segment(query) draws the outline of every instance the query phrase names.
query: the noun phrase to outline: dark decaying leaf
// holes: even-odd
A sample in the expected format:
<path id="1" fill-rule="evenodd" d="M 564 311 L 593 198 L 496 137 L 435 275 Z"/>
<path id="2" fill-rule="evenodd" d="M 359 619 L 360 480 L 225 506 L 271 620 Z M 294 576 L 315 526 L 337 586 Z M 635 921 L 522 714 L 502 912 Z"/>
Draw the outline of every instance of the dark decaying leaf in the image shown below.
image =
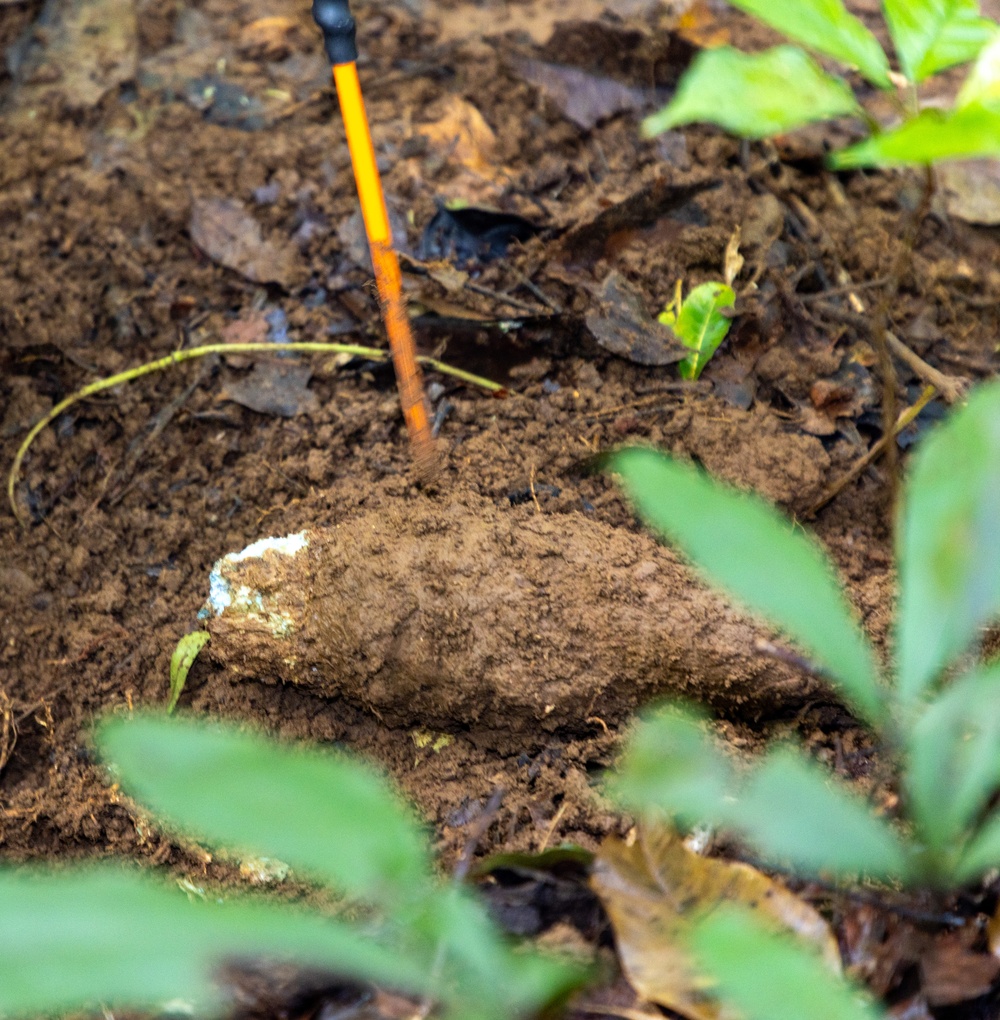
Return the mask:
<path id="1" fill-rule="evenodd" d="M 720 904 L 739 904 L 757 915 L 767 930 L 792 930 L 821 955 L 832 972 L 840 970 L 837 943 L 825 922 L 812 907 L 750 865 L 703 857 L 687 849 L 677 833 L 668 828 L 641 829 L 631 846 L 617 839 L 606 840 L 595 862 L 592 883 L 611 920 L 621 963 L 630 982 L 642 996 L 683 1014 L 691 1020 L 715 1020 L 722 1016 L 732 1016 L 706 989 L 705 974 L 694 965 L 688 946 L 693 926 L 706 911 L 717 909 Z"/>
<path id="2" fill-rule="evenodd" d="M 312 367 L 303 363 L 272 360 L 267 362 L 257 361 L 248 375 L 230 379 L 220 392 L 220 399 L 232 401 L 259 413 L 289 418 L 302 414 L 315 413 L 319 408 L 319 398 L 307 387 L 312 375 Z"/>
<path id="3" fill-rule="evenodd" d="M 855 419 L 875 404 L 877 395 L 874 381 L 869 370 L 849 353 L 844 359 L 837 373 L 830 377 L 816 380 L 810 388 L 809 403 L 800 409 L 800 427 L 809 434 L 822 436 L 835 434 L 838 430 L 838 419 Z"/>
<path id="4" fill-rule="evenodd" d="M 479 893 L 489 906 L 491 914 L 504 931 L 517 936 L 536 936 L 558 922 L 568 922 L 589 938 L 596 939 L 605 925 L 601 908 L 588 884 L 589 871 L 594 858 L 594 853 L 575 846 L 554 848 L 537 854 L 525 853 L 495 854 L 480 861 L 472 870 L 471 876 L 479 880 Z"/>
<path id="5" fill-rule="evenodd" d="M 505 255 L 511 244 L 536 236 L 543 229 L 521 216 L 482 207 L 467 206 L 459 208 L 451 208 L 441 205 L 425 228 L 419 246 L 419 257 L 425 261 L 448 260 L 461 267 L 477 263 L 487 263 Z"/>
<path id="6" fill-rule="evenodd" d="M 590 130 L 601 121 L 619 113 L 640 110 L 655 98 L 650 91 L 631 87 L 613 79 L 570 66 L 545 62 L 533 59 L 517 61 L 516 68 L 523 78 L 535 86 L 571 121 L 583 130 Z"/>
<path id="7" fill-rule="evenodd" d="M 217 979 L 230 1005 L 229 1020 L 273 1020 L 277 1017 L 302 1018 L 314 1016 L 321 1010 L 328 1016 L 336 1016 L 338 1020 L 360 1020 L 365 1016 L 364 1007 L 374 999 L 376 992 L 370 987 L 345 980 L 328 971 L 289 963 L 241 960 L 228 962 L 217 970 Z"/>
<path id="8" fill-rule="evenodd" d="M 587 259 L 599 256 L 609 238 L 619 231 L 651 225 L 661 217 L 685 206 L 699 193 L 719 186 L 719 179 L 706 177 L 677 181 L 674 175 L 658 168 L 649 181 L 623 197 L 607 201 L 605 196 L 596 195 L 596 210 L 571 224 L 560 239 L 560 248 L 567 260 Z"/>
<path id="9" fill-rule="evenodd" d="M 921 957 L 920 966 L 923 993 L 930 1006 L 937 1007 L 955 1005 L 987 994 L 1000 974 L 1000 960 L 991 953 L 972 950 L 969 936 L 975 937 L 975 929 L 971 925 L 962 931 L 944 933 L 934 938 Z"/>
<path id="10" fill-rule="evenodd" d="M 668 327 L 660 323 L 647 313 L 641 298 L 618 271 L 612 271 L 605 279 L 595 297 L 594 305 L 585 317 L 586 326 L 600 346 L 617 355 L 642 365 L 661 366 L 676 363 L 689 355 L 688 350 Z"/>

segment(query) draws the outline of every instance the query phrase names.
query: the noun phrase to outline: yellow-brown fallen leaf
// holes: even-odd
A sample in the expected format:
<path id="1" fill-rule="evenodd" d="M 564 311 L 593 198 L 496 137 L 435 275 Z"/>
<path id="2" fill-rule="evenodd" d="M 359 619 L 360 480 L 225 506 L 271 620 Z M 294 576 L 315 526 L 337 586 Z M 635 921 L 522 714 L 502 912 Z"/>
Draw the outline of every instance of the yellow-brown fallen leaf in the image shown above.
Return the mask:
<path id="1" fill-rule="evenodd" d="M 704 0 L 695 0 L 680 16 L 673 29 L 676 34 L 692 44 L 701 48 L 713 48 L 726 45 L 730 42 L 730 30 L 719 24 L 715 14 Z"/>
<path id="2" fill-rule="evenodd" d="M 242 54 L 252 59 L 275 61 L 285 59 L 294 50 L 300 48 L 302 32 L 300 24 L 291 18 L 279 16 L 269 16 L 255 20 L 240 31 L 238 46 Z"/>
<path id="3" fill-rule="evenodd" d="M 492 176 L 495 171 L 493 164 L 496 148 L 496 136 L 477 108 L 459 96 L 451 95 L 444 101 L 442 114 L 437 121 L 419 126 L 418 133 L 427 139 L 429 145 L 448 159 L 484 176 Z"/>
<path id="4" fill-rule="evenodd" d="M 606 840 L 595 860 L 591 882 L 612 923 L 623 971 L 640 996 L 697 1020 L 725 1020 L 732 1015 L 711 995 L 709 979 L 695 971 L 685 945 L 692 922 L 722 903 L 736 903 L 772 921 L 776 930 L 790 930 L 814 945 L 835 972 L 840 970 L 840 957 L 836 941 L 825 921 L 814 909 L 784 887 L 749 865 L 704 857 L 687 849 L 679 835 L 667 827 L 641 829 L 632 844 L 615 839 Z"/>

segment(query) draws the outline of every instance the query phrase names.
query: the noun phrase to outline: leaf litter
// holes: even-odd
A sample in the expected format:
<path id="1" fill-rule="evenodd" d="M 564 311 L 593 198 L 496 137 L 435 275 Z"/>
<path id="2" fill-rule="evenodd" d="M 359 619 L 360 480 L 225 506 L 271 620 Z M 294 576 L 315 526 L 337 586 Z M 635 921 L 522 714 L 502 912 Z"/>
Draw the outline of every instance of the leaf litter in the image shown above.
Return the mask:
<path id="1" fill-rule="evenodd" d="M 357 384 L 340 381 L 335 401 L 309 411 L 316 428 L 323 431 L 323 440 L 312 443 L 300 420 L 293 434 L 306 445 L 289 454 L 274 438 L 289 422 L 277 422 L 277 433 L 256 421 L 252 444 L 225 425 L 222 439 L 214 407 L 197 396 L 184 428 L 191 451 L 200 450 L 201 465 L 167 450 L 162 458 L 151 451 L 151 464 L 163 479 L 145 469 L 120 510 L 110 517 L 107 504 L 92 506 L 98 487 L 85 466 L 78 478 L 68 476 L 69 468 L 50 461 L 51 481 L 36 474 L 31 484 L 47 508 L 65 525 L 71 511 L 87 521 L 78 538 L 79 553 L 46 546 L 46 558 L 33 558 L 37 536 L 12 554 L 38 585 L 10 617 L 26 627 L 35 627 L 43 600 L 69 636 L 71 656 L 80 657 L 72 670 L 81 697 L 97 690 L 103 700 L 113 682 L 113 698 L 160 697 L 166 666 L 159 638 L 150 638 L 145 629 L 154 625 L 129 609 L 141 593 L 143 612 L 169 630 L 200 597 L 199 560 L 202 564 L 258 534 L 260 513 L 278 515 L 291 529 L 318 514 L 351 512 L 367 500 L 384 507 L 401 498 L 403 465 L 394 442 L 395 420 L 384 399 L 360 377 Z M 112 192 L 102 190 L 101 169 L 83 171 L 93 141 L 71 125 L 45 122 L 48 135 L 24 136 L 34 147 L 30 163 L 12 145 L 3 178 L 17 182 L 27 166 L 27 180 L 53 189 L 59 176 L 89 190 L 86 206 L 52 207 L 52 235 L 33 233 L 29 217 L 26 237 L 36 253 L 49 244 L 60 244 L 60 275 L 50 277 L 46 262 L 29 260 L 15 248 L 13 258 L 24 258 L 37 297 L 5 280 L 4 324 L 15 343 L 31 343 L 32 374 L 16 374 L 16 381 L 27 380 L 34 396 L 48 396 L 67 369 L 61 351 L 108 366 L 124 355 L 104 345 L 103 323 L 91 299 L 105 283 L 91 275 L 112 251 L 113 283 L 124 290 L 124 301 L 132 316 L 128 341 L 166 351 L 176 343 L 176 326 L 198 331 L 184 315 L 191 299 L 199 313 L 223 300 L 244 315 L 251 290 L 245 282 L 274 274 L 274 265 L 261 271 L 258 261 L 265 236 L 281 251 L 293 228 L 268 213 L 259 210 L 248 230 L 249 250 L 224 272 L 226 243 L 219 244 L 217 265 L 195 262 L 182 234 L 192 194 L 224 194 L 245 202 L 277 172 L 285 185 L 280 193 L 291 197 L 299 186 L 287 168 L 298 161 L 310 177 L 325 158 L 332 161 L 326 180 L 346 169 L 330 140 L 337 135 L 324 118 L 322 143 L 306 140 L 266 152 L 249 142 L 243 167 L 219 167 L 215 173 L 226 182 L 221 190 L 210 171 L 199 178 L 192 172 L 209 153 L 232 148 L 232 128 L 207 122 L 180 103 L 168 104 L 168 119 L 149 128 L 140 157 L 123 171 Z M 746 356 L 744 376 L 753 382 L 750 410 L 738 414 L 710 398 L 710 411 L 724 421 L 706 423 L 704 403 L 694 415 L 680 406 L 667 389 L 660 393 L 647 374 L 609 357 L 591 362 L 566 360 L 559 337 L 548 334 L 545 347 L 529 330 L 521 341 L 509 333 L 491 338 L 494 344 L 526 344 L 525 365 L 538 353 L 549 366 L 527 376 L 530 398 L 490 407 L 490 426 L 480 431 L 476 402 L 460 395 L 450 434 L 474 468 L 462 480 L 489 499 L 521 486 L 528 492 L 531 460 L 542 461 L 541 475 L 558 481 L 562 494 L 540 505 L 561 515 L 594 512 L 618 526 L 625 522 L 620 512 L 612 509 L 599 488 L 575 475 L 575 458 L 555 439 L 567 435 L 566 443 L 610 442 L 629 429 L 654 442 L 674 442 L 736 480 L 745 481 L 748 464 L 758 470 L 752 484 L 765 483 L 777 497 L 793 501 L 796 493 L 818 482 L 840 454 L 832 441 L 827 450 L 795 432 L 768 432 L 775 424 L 774 408 L 788 412 L 784 395 L 812 404 L 811 388 L 817 380 L 836 378 L 840 352 L 821 349 L 831 338 L 808 322 L 791 320 L 767 336 L 771 346 L 755 349 L 738 336 L 739 353 Z M 643 202 L 643 169 L 634 164 L 622 173 L 625 152 L 631 157 L 631 116 L 600 115 L 591 129 L 606 157 L 561 133 L 545 134 L 544 152 L 533 150 L 516 128 L 517 118 L 526 119 L 534 110 L 515 104 L 508 115 L 484 74 L 468 87 L 468 59 L 456 61 L 464 97 L 473 103 L 497 140 L 478 167 L 491 199 L 511 210 L 514 201 L 503 195 L 510 172 L 517 187 L 539 185 L 532 198 L 545 204 L 567 239 L 545 250 L 553 271 L 538 271 L 540 242 L 516 263 L 540 289 L 580 315 L 590 309 L 590 287 L 599 286 L 611 269 L 626 270 L 647 310 L 656 308 L 667 296 L 678 269 L 718 273 L 725 240 L 741 216 L 725 183 L 725 203 L 716 210 L 708 197 L 700 204 L 709 210 L 709 223 L 679 228 L 668 248 L 643 252 L 644 262 L 635 261 L 617 245 L 624 233 L 639 237 L 663 215 L 661 205 Z M 134 836 L 121 834 L 116 808 L 101 806 L 99 789 L 75 755 L 75 710 L 54 700 L 54 729 L 47 729 L 26 713 L 50 688 L 53 663 L 67 658 L 66 650 L 43 632 L 36 649 L 17 648 L 6 652 L 18 669 L 9 690 L 22 737 L 5 775 L 17 780 L 5 788 L 5 808 L 11 821 L 2 838 L 16 853 L 58 853 L 61 847 L 92 844 L 134 849 Z M 165 100 L 167 78 L 155 78 L 163 70 L 177 71 L 176 84 L 216 71 L 220 58 L 229 61 L 227 74 L 246 96 L 257 96 L 276 71 L 250 73 L 233 68 L 238 49 L 246 62 L 292 60 L 310 49 L 308 32 L 300 38 L 287 24 L 274 24 L 265 31 L 258 23 L 273 12 L 249 9 L 241 15 L 246 32 L 214 12 L 182 11 L 174 22 L 155 6 L 143 29 L 142 87 L 150 89 L 135 108 L 138 114 Z M 348 712 L 333 722 L 312 698 L 279 688 L 255 687 L 253 695 L 240 695 L 199 659 L 188 694 L 199 706 L 282 720 L 281 726 L 300 736 L 347 738 L 387 757 L 395 768 L 410 776 L 412 747 L 397 758 L 365 720 Z M 960 358 L 990 358 L 991 345 L 982 339 L 982 318 L 963 303 L 967 294 L 990 294 L 997 284 L 972 254 L 977 247 L 959 231 L 955 253 L 937 246 L 917 281 L 924 295 L 944 286 L 960 294 L 949 314 L 960 318 L 961 328 L 945 327 L 952 336 L 968 331 L 969 343 L 935 340 L 940 350 Z M 984 958 L 982 941 L 970 943 L 966 927 L 958 940 L 940 939 L 942 966 L 914 962 L 921 954 L 897 949 L 911 936 L 866 943 L 868 953 L 898 957 L 892 989 L 903 995 L 917 965 L 929 997 L 945 1002 L 947 974 L 967 975 L 966 992 L 981 990 L 989 980 L 989 963 L 968 963 L 967 956 Z M 888 586 L 879 569 L 878 527 L 862 517 L 873 489 L 864 484 L 857 499 L 827 524 L 827 533 L 858 579 L 858 597 L 869 613 L 879 614 Z M 497 10 L 477 4 L 449 8 L 445 32 L 472 35 L 480 31 L 473 18 L 487 19 L 486 32 L 501 31 L 505 19 L 546 43 L 566 6 L 536 3 Z M 510 764 L 528 753 L 534 778 L 544 792 L 531 795 L 543 805 L 533 809 L 544 831 L 554 814 L 543 817 L 548 795 L 566 788 L 567 777 L 583 771 L 588 752 L 576 747 L 560 765 L 518 747 L 504 766 L 514 778 L 526 768 Z M 778 216 L 769 216 L 758 253 L 766 274 L 784 257 L 791 268 L 808 263 L 807 246 L 784 227 L 789 206 L 778 198 Z M 396 177 L 395 185 L 405 213 L 416 207 L 416 226 L 429 221 L 449 175 L 470 170 L 448 157 L 446 140 L 438 150 L 428 138 L 429 156 L 437 158 L 443 180 L 428 175 L 425 193 L 412 203 L 406 184 L 419 177 Z M 425 770 L 455 770 L 455 750 L 449 747 L 433 758 L 446 759 L 445 765 L 421 765 L 413 784 L 433 820 L 445 818 L 460 796 Z M 399 72 L 398 58 L 411 59 L 410 49 L 393 49 L 396 29 L 413 25 L 391 13 L 372 20 L 371 36 L 363 41 L 387 76 Z M 302 272 L 284 277 L 294 291 L 308 271 L 324 282 L 339 275 L 340 252 L 333 243 L 320 241 L 300 255 Z M 726 159 L 735 166 L 736 152 L 694 131 L 680 137 L 695 165 L 718 169 Z M 838 232 L 839 255 L 855 274 L 863 274 L 868 251 L 877 251 L 872 224 L 861 222 L 846 243 Z M 360 276 L 344 291 L 331 288 L 334 314 L 369 323 L 375 321 Z M 563 830 L 587 841 L 614 825 L 605 816 L 580 809 L 573 797 L 567 819 L 578 818 Z M 458 770 L 464 775 L 460 797 L 468 796 L 467 786 L 485 783 L 497 773 L 496 761 L 475 760 L 467 745 Z M 354 210 L 349 188 L 321 202 L 332 223 L 339 223 Z M 516 807 L 526 802 L 515 793 L 507 822 L 515 840 L 541 839 L 536 823 L 519 824 Z M 104 638 L 110 621 L 124 614 L 135 645 L 112 649 Z M 126 230 L 116 235 L 92 211 L 111 194 Z M 120 413 L 125 426 L 137 430 L 145 419 L 143 402 L 128 393 Z M 328 72 L 321 60 L 312 62 L 312 78 L 302 75 L 303 100 L 324 84 Z M 288 496 L 316 485 L 327 502 L 296 510 Z M 896 184 L 864 208 L 875 222 L 895 199 Z M 110 427 L 94 438 L 94 458 L 104 458 L 114 449 L 115 437 Z M 807 175 L 796 184 L 822 218 L 829 215 Z M 72 452 L 74 429 L 92 427 L 77 419 L 65 423 L 60 445 Z M 541 426 L 550 443 L 543 451 L 520 433 Z M 498 264 L 486 282 L 498 289 L 514 285 Z M 866 202 L 879 191 L 854 185 L 849 197 L 852 204 Z M 489 300 L 463 294 L 463 299 L 486 315 L 496 313 Z M 604 18 L 605 3 L 573 9 L 576 16 Z M 550 65 L 565 58 L 564 54 L 530 49 L 531 57 Z M 116 566 L 108 552 L 119 545 L 128 551 L 129 565 Z M 483 452 L 502 446 L 510 455 L 501 468 Z M 424 96 L 413 91 L 414 122 L 423 120 Z M 33 758 L 37 748 L 59 762 L 60 778 L 49 774 L 48 757 Z M 792 440 L 773 461 L 765 456 L 773 442 Z M 44 495 L 48 483 L 65 501 L 66 511 Z M 224 466 L 238 463 L 243 479 L 226 480 Z M 616 14 L 635 18 L 639 5 L 618 4 Z M 840 408 L 817 391 L 819 413 Z M 440 98 L 442 89 L 429 78 L 418 86 Z M 903 319 L 916 317 L 910 298 L 898 312 Z M 719 360 L 706 371 L 707 387 L 715 386 L 714 368 L 726 364 Z M 530 500 L 514 511 L 528 517 L 537 511 Z M 291 481 L 272 485 L 275 464 Z M 525 145 L 529 168 L 516 157 L 516 143 Z M 535 420 L 535 401 L 544 402 L 546 421 Z M 147 297 L 147 273 L 156 273 L 155 293 Z M 46 96 L 59 95 L 59 83 L 44 83 Z M 146 504 L 158 508 L 144 524 L 141 519 Z M 188 190 L 189 174 L 199 186 L 210 181 L 210 188 Z M 116 58 L 107 82 L 123 74 Z M 711 232 L 712 219 L 722 223 L 717 242 Z M 309 329 L 326 329 L 326 321 L 308 320 Z M 311 106 L 307 119 L 318 117 L 322 104 Z M 101 422 L 102 408 L 94 406 L 91 421 Z M 114 546 L 101 536 L 106 528 L 114 532 Z M 400 88 L 401 104 L 411 103 L 405 86 Z M 165 159 L 163 149 L 174 147 L 176 160 Z M 785 279 L 793 294 L 802 280 Z M 380 125 L 396 113 L 377 112 Z M 429 3 L 427 13 L 432 20 L 441 12 Z M 151 534 L 161 534 L 154 549 L 148 548 Z M 720 31 L 731 30 L 732 21 L 722 18 Z M 467 22 L 451 16 L 454 11 L 468 13 Z M 838 425 L 853 416 L 835 413 Z M 962 981 L 954 982 L 951 996 L 958 995 Z M 178 853 L 162 842 L 157 851 Z M 94 342 L 81 340 L 81 325 Z M 318 384 L 325 400 L 330 395 L 324 384 Z M 96 117 L 126 116 L 98 111 Z M 460 828 L 448 838 L 461 841 Z M 44 811 L 44 796 L 54 798 Z M 389 132 L 389 153 L 396 138 Z M 809 277 L 805 289 L 817 286 Z M 222 328 L 231 320 L 219 317 Z M 64 304 L 64 314 L 53 311 Z"/>

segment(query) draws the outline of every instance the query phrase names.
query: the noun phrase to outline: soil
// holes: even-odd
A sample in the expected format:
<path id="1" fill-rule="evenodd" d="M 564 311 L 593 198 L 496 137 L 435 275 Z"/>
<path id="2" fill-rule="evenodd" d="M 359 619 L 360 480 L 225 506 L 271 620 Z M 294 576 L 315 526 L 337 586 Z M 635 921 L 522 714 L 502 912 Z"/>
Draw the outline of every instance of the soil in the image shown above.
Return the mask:
<path id="1" fill-rule="evenodd" d="M 615 112 L 585 130 L 524 75 L 528 59 L 611 77 L 642 94 L 671 87 L 692 51 L 659 5 L 625 16 L 592 4 L 567 23 L 542 4 L 504 5 L 517 15 L 495 36 L 454 3 L 357 5 L 361 77 L 400 247 L 413 254 L 439 203 L 458 196 L 528 218 L 542 230 L 491 261 L 466 264 L 469 280 L 408 261 L 407 283 L 421 350 L 507 387 L 502 400 L 430 371 L 442 469 L 431 487 L 414 470 L 390 370 L 375 362 L 313 356 L 279 400 L 267 393 L 286 362 L 215 357 L 119 387 L 63 413 L 32 445 L 17 494 L 28 528 L 0 506 L 0 683 L 10 755 L 0 775 L 0 848 L 9 861 L 124 855 L 231 882 L 227 868 L 137 824 L 89 753 L 88 728 L 99 714 L 165 702 L 173 646 L 197 622 L 214 562 L 260 538 L 308 530 L 336 544 L 353 575 L 331 594 L 328 626 L 359 619 L 349 646 L 379 663 L 337 662 L 319 691 L 263 665 L 234 669 L 222 646 L 196 662 L 180 704 L 186 709 L 248 722 L 285 737 L 346 745 L 384 765 L 415 801 L 451 865 L 495 790 L 505 794 L 476 854 L 573 842 L 589 848 L 631 824 L 598 796 L 592 779 L 612 763 L 630 713 L 654 693 L 678 691 L 710 701 L 740 747 L 774 730 L 797 731 L 849 778 L 870 772 L 870 742 L 816 681 L 754 651 L 753 638 L 773 636 L 727 606 L 643 533 L 594 455 L 625 441 L 657 444 L 802 516 L 880 433 L 880 383 L 866 328 L 920 198 L 920 178 L 906 173 L 829 175 L 822 169 L 823 133 L 811 131 L 782 148 L 746 146 L 706 128 L 641 140 L 635 111 Z M 131 69 L 93 101 L 73 92 L 43 55 L 0 78 L 0 461 L 7 470 L 29 426 L 56 402 L 91 381 L 195 344 L 271 335 L 383 345 L 360 233 L 348 153 L 313 25 L 297 3 L 140 1 Z M 923 220 L 889 317 L 893 331 L 942 371 L 975 380 L 996 370 L 997 233 L 935 212 Z M 734 228 L 742 227 L 738 312 L 729 338 L 697 384 L 679 385 L 674 366 L 641 364 L 602 348 L 586 321 L 610 272 L 618 272 L 654 316 L 682 278 L 686 288 L 719 277 Z M 884 642 L 893 603 L 888 473 L 875 467 L 824 507 L 813 521 L 869 631 Z M 517 583 L 545 591 L 553 663 L 542 662 L 532 620 L 462 622 L 484 605 L 509 606 Z M 202 214 L 216 200 L 234 201 L 259 224 L 252 259 L 218 249 Z M 488 131 L 469 150 L 420 126 L 452 122 L 454 96 L 478 109 Z M 0 43 L 22 53 L 38 4 L 0 5 Z M 748 20 L 715 11 L 716 24 L 746 46 L 760 41 Z M 403 640 L 425 644 L 419 677 L 392 666 Z M 212 74 L 253 100 L 222 111 Z M 263 16 L 289 18 L 277 38 L 253 34 Z M 919 392 L 919 381 L 898 364 L 900 400 Z M 426 729 L 453 739 L 438 749 L 418 736 Z M 386 586 L 371 598 L 365 570 Z"/>

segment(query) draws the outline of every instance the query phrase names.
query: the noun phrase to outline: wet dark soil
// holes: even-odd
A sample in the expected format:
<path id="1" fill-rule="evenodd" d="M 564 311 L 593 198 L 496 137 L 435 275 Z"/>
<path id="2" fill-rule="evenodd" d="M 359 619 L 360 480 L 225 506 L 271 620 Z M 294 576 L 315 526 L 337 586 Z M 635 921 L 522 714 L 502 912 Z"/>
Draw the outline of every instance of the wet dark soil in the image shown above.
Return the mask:
<path id="1" fill-rule="evenodd" d="M 361 75 L 400 245 L 412 254 L 440 202 L 460 197 L 528 218 L 542 230 L 490 262 L 468 265 L 469 283 L 411 261 L 407 284 L 422 350 L 508 387 L 504 400 L 430 372 L 443 470 L 430 489 L 415 474 L 391 375 L 382 364 L 318 356 L 285 402 L 260 403 L 261 379 L 283 363 L 215 357 L 114 389 L 63 414 L 31 447 L 17 494 L 29 527 L 0 506 L 0 693 L 9 704 L 9 756 L 0 775 L 0 848 L 8 861 L 118 853 L 192 870 L 206 867 L 189 851 L 138 826 L 89 754 L 87 729 L 98 714 L 166 701 L 169 659 L 179 637 L 196 625 L 214 561 L 265 536 L 328 528 L 369 553 L 373 520 L 382 544 L 405 544 L 392 569 L 420 571 L 414 548 L 457 518 L 506 536 L 556 534 L 574 550 L 551 569 L 559 620 L 592 630 L 593 660 L 607 684 L 605 626 L 591 628 L 597 580 L 642 567 L 649 543 L 593 455 L 625 441 L 656 443 L 802 516 L 880 433 L 880 382 L 866 327 L 919 199 L 920 179 L 907 173 L 827 175 L 818 132 L 788 148 L 747 147 L 706 128 L 642 141 L 635 111 L 617 112 L 584 129 L 523 72 L 528 59 L 613 77 L 647 97 L 672 85 L 691 51 L 659 6 L 628 18 L 595 4 L 553 29 L 545 4 L 511 5 L 506 34 L 485 36 L 463 7 L 359 4 Z M 142 0 L 133 42 L 134 72 L 84 102 L 44 60 L 0 79 L 0 461 L 6 471 L 29 426 L 53 404 L 90 381 L 195 344 L 273 335 L 383 345 L 357 220 L 355 192 L 336 104 L 314 31 L 301 5 Z M 439 698 L 422 724 L 408 679 L 380 673 L 376 698 L 249 677 L 206 655 L 192 669 L 182 707 L 250 722 L 287 737 L 346 745 L 385 764 L 416 803 L 451 861 L 497 787 L 506 793 L 479 853 L 572 841 L 588 847 L 629 825 L 594 792 L 593 777 L 612 762 L 627 711 L 602 716 L 570 698 L 552 726 L 490 708 L 487 727 L 457 688 L 453 720 Z M 923 221 L 889 316 L 892 330 L 943 371 L 975 379 L 996 370 L 997 234 L 933 213 Z M 684 285 L 721 278 L 727 242 L 742 228 L 738 314 L 729 338 L 698 384 L 680 385 L 673 365 L 642 365 L 602 349 L 585 323 L 606 277 L 617 270 L 653 315 Z M 773 727 L 796 728 L 817 746 L 841 741 L 845 718 L 822 692 L 790 681 L 787 665 L 747 664 L 750 627 L 712 597 L 721 619 L 699 621 L 715 675 L 687 677 L 686 688 L 710 699 L 742 742 Z M 836 497 L 814 520 L 867 627 L 884 640 L 892 602 L 889 480 L 877 466 Z M 197 244 L 199 202 L 234 199 L 259 225 L 267 262 L 233 266 Z M 421 638 L 433 652 L 449 601 L 468 612 L 467 585 L 488 594 L 502 549 L 467 541 L 451 578 L 441 577 Z M 491 670 L 513 663 L 507 682 L 530 687 L 534 636 L 514 629 L 491 650 Z M 671 598 L 640 607 L 636 635 L 615 632 L 624 661 L 656 631 L 676 632 Z M 29 5 L 0 6 L 4 44 L 25 47 Z M 630 710 L 655 687 L 639 674 L 614 703 Z M 707 597 L 694 577 L 677 573 L 678 605 Z M 787 697 L 747 698 L 746 683 L 784 681 Z M 489 135 L 465 138 L 454 124 L 474 107 Z M 514 692 L 503 711 L 536 711 L 539 691 Z M 745 664 L 730 700 L 720 661 Z M 900 401 L 919 390 L 919 380 L 899 364 Z M 253 26 L 264 16 L 290 19 L 274 37 Z M 417 735 L 424 728 L 453 738 L 438 751 Z M 546 584 L 543 558 L 524 567 L 534 586 Z M 461 660 L 451 658 L 449 684 L 461 684 Z M 218 100 L 221 85 L 234 91 L 233 112 Z M 865 767 L 828 753 L 850 775 Z M 517 555 L 552 554 L 527 541 Z"/>

